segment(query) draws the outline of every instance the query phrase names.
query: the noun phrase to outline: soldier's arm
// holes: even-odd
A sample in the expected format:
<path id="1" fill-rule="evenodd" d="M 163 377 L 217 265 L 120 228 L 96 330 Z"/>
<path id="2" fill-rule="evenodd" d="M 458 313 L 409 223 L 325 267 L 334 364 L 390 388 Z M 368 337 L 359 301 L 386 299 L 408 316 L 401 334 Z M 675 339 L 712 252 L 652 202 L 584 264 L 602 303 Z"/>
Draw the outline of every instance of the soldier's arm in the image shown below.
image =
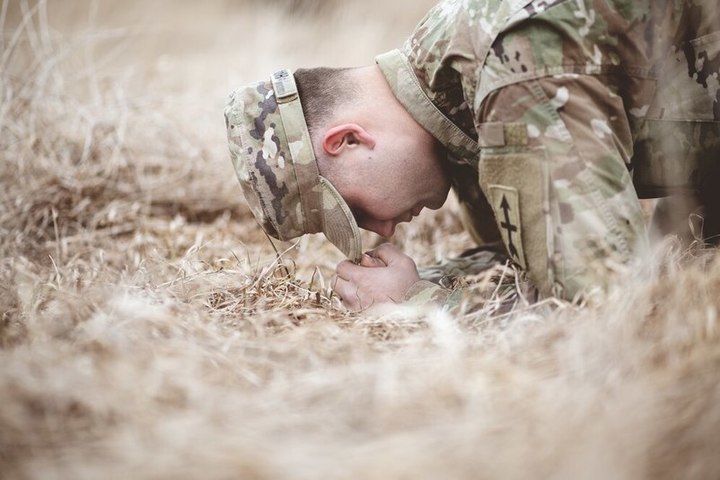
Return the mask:
<path id="1" fill-rule="evenodd" d="M 431 304 L 439 305 L 452 311 L 459 311 L 460 306 L 464 311 L 474 311 L 483 307 L 491 293 L 481 291 L 476 288 L 468 288 L 461 285 L 470 285 L 470 279 L 477 284 L 484 284 L 485 289 L 495 290 L 498 270 L 507 265 L 508 260 L 500 243 L 494 242 L 467 250 L 457 257 L 444 259 L 441 263 L 417 269 L 422 280 L 415 283 L 406 293 L 405 300 L 408 304 L 421 306 Z"/>
<path id="2" fill-rule="evenodd" d="M 487 144 L 482 149 L 478 164 L 480 184 L 495 213 L 495 218 L 510 257 L 528 271 L 532 280 L 545 295 L 553 295 L 570 299 L 583 290 L 595 287 L 606 287 L 615 280 L 618 271 L 646 246 L 645 223 L 628 167 L 632 153 L 630 126 L 621 98 L 612 92 L 613 78 L 599 76 L 565 75 L 516 83 L 493 92 L 485 101 L 479 115 Z"/>
<path id="3" fill-rule="evenodd" d="M 480 188 L 490 203 L 495 221 L 510 259 L 528 271 L 530 278 L 543 294 L 569 299 L 588 289 L 608 287 L 631 260 L 648 247 L 645 222 L 628 167 L 633 151 L 631 128 L 622 98 L 613 92 L 617 79 L 594 76 L 566 75 L 515 83 L 493 92 L 484 103 L 479 115 L 479 136 L 483 143 L 478 164 Z M 463 302 L 463 292 L 422 281 L 413 286 L 405 298 L 412 303 L 433 302 L 451 306 Z"/>

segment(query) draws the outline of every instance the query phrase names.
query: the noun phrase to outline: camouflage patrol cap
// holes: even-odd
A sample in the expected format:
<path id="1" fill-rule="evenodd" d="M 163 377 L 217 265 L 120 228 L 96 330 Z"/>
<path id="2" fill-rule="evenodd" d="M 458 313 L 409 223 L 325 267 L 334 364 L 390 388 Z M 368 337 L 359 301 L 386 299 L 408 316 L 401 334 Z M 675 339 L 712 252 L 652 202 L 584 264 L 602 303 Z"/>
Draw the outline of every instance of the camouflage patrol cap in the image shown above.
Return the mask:
<path id="1" fill-rule="evenodd" d="M 358 261 L 362 252 L 358 226 L 348 205 L 329 181 L 320 175 L 293 74 L 288 70 L 282 70 L 273 74 L 270 80 L 239 88 L 231 94 L 225 113 L 229 147 L 234 168 L 247 201 L 256 219 L 268 234 L 280 240 L 289 240 L 305 234 L 321 232 L 351 260 Z"/>

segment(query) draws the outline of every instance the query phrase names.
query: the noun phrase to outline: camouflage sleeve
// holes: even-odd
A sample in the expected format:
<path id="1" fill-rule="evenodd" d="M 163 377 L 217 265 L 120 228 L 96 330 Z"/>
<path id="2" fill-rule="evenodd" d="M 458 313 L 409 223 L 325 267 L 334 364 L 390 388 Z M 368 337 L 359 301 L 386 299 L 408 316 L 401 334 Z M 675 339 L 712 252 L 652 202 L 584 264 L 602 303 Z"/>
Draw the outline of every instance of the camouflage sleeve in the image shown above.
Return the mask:
<path id="1" fill-rule="evenodd" d="M 480 148 L 478 171 L 480 187 L 488 200 L 509 256 L 524 269 L 543 294 L 570 299 L 587 289 L 608 287 L 617 280 L 619 271 L 648 246 L 645 222 L 631 174 L 635 137 L 653 98 L 655 88 L 650 61 L 641 54 L 646 50 L 649 2 L 580 0 L 552 2 L 550 8 L 539 8 L 541 2 L 530 2 L 527 16 L 510 29 L 503 30 L 494 41 L 482 69 L 473 103 Z"/>
<path id="2" fill-rule="evenodd" d="M 632 140 L 622 97 L 612 94 L 610 87 L 615 80 L 607 77 L 574 75 L 550 77 L 513 84 L 495 91 L 486 101 L 482 129 L 498 128 L 498 143 L 482 149 L 478 167 L 481 188 L 491 203 L 497 224 L 511 258 L 529 272 L 531 278 L 544 294 L 570 299 L 587 288 L 609 286 L 616 276 L 619 266 L 628 262 L 646 243 L 645 223 L 628 167 L 632 151 Z"/>
<path id="3" fill-rule="evenodd" d="M 432 304 L 439 305 L 456 313 L 461 306 L 470 312 L 481 308 L 486 296 L 473 298 L 468 289 L 461 286 L 466 278 L 473 276 L 479 276 L 507 263 L 508 259 L 504 253 L 502 245 L 496 242 L 473 248 L 462 253 L 459 257 L 446 259 L 440 264 L 419 268 L 418 272 L 422 280 L 415 283 L 406 294 L 404 301 L 411 305 L 422 306 Z"/>
<path id="4" fill-rule="evenodd" d="M 438 284 L 425 280 L 420 280 L 413 285 L 408 291 L 405 297 L 405 301 L 408 305 L 417 306 L 422 306 L 435 305 L 447 308 L 452 311 L 459 306 L 463 294 L 463 290 L 458 288 L 454 289 L 444 287 Z"/>

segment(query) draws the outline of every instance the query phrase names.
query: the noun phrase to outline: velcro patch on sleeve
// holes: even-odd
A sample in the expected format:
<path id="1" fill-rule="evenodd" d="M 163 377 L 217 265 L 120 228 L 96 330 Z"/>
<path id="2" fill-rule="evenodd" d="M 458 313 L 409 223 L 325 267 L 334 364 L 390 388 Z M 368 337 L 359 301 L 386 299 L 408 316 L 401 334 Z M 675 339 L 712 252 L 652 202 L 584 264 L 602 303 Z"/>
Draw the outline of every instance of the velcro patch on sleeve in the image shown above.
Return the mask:
<path id="1" fill-rule="evenodd" d="M 489 185 L 490 198 L 489 198 L 504 243 L 507 249 L 509 256 L 523 268 L 527 268 L 522 240 L 522 228 L 519 197 L 518 190 L 507 186 L 499 185 Z"/>

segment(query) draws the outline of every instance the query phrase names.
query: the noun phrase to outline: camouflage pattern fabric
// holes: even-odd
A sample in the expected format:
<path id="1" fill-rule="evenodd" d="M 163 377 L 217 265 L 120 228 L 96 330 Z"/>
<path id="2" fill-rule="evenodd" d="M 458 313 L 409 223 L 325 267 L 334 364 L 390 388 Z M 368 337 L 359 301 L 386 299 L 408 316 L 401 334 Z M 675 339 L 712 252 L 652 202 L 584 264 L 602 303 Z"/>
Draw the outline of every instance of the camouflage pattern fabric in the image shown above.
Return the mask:
<path id="1" fill-rule="evenodd" d="M 718 164 L 720 160 L 720 7 L 715 0 L 452 0 L 443 2 L 431 10 L 402 48 L 377 57 L 377 62 L 397 97 L 415 119 L 447 147 L 459 173 L 471 167 L 477 171 L 477 185 L 461 179 L 453 180 L 470 230 L 478 241 L 502 237 L 509 257 L 523 267 L 544 294 L 571 298 L 588 288 L 611 284 L 618 268 L 646 248 L 646 233 L 637 194 L 656 196 L 683 190 L 696 192 L 700 198 L 717 198 Z M 489 205 L 494 213 L 493 227 L 480 217 Z M 420 286 L 411 296 L 424 297 Z"/>
<path id="2" fill-rule="evenodd" d="M 362 253 L 358 226 L 347 204 L 329 181 L 320 175 L 293 76 L 287 69 L 274 73 L 271 80 L 243 87 L 232 93 L 225 111 L 226 124 L 231 156 L 240 184 L 252 213 L 266 232 L 278 240 L 289 240 L 307 233 L 321 232 L 351 260 L 358 261 Z"/>
<path id="3" fill-rule="evenodd" d="M 446 259 L 436 265 L 418 268 L 418 272 L 422 280 L 438 284 L 447 288 L 451 288 L 458 280 L 464 276 L 480 274 L 496 266 L 505 264 L 509 260 L 506 254 L 503 246 L 499 243 L 495 243 L 473 248 L 462 253 L 459 257 Z"/>
<path id="4" fill-rule="evenodd" d="M 414 284 L 406 294 L 405 303 L 417 306 L 426 306 L 430 304 L 441 305 L 452 314 L 464 314 L 478 312 L 498 314 L 510 311 L 516 304 L 520 295 L 527 300 L 537 300 L 537 293 L 533 286 L 516 276 L 516 271 L 512 267 L 501 242 L 497 242 L 466 250 L 459 257 L 444 259 L 440 264 L 417 269 L 422 280 Z M 492 300 L 490 304 L 485 302 Z"/>

